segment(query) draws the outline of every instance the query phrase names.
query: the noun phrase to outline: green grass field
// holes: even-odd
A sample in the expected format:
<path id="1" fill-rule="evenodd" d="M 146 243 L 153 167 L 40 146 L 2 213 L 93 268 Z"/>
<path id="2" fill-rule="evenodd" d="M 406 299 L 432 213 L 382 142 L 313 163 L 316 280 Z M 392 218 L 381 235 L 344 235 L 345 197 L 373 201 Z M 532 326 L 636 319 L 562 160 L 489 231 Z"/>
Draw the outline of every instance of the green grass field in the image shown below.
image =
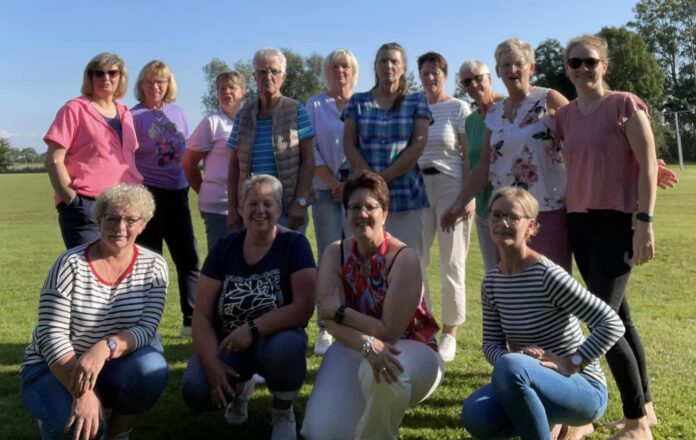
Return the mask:
<path id="1" fill-rule="evenodd" d="M 657 258 L 652 262 L 635 270 L 628 289 L 634 317 L 646 347 L 656 410 L 661 424 L 654 430 L 656 439 L 696 439 L 696 302 L 693 295 L 696 282 L 696 260 L 692 254 L 696 239 L 696 166 L 678 173 L 680 182 L 676 189 L 659 192 L 656 213 Z M 52 193 L 46 174 L 0 175 L 0 275 L 0 398 L 0 439 L 39 438 L 36 423 L 22 407 L 19 397 L 19 366 L 37 318 L 37 305 L 40 288 L 51 264 L 63 249 L 52 201 Z M 239 439 L 268 437 L 270 398 L 265 386 L 258 387 L 250 407 L 250 421 L 245 427 L 231 428 L 223 422 L 222 413 L 195 414 L 184 405 L 179 392 L 183 370 L 193 350 L 190 341 L 177 336 L 179 322 L 177 278 L 172 275 L 168 301 L 160 329 L 171 371 L 167 390 L 155 408 L 141 420 L 130 438 L 234 438 Z M 444 382 L 429 400 L 407 412 L 400 435 L 406 439 L 465 439 L 471 437 L 458 425 L 461 401 L 475 389 L 487 383 L 491 369 L 481 354 L 481 316 L 478 289 L 482 276 L 482 265 L 473 233 L 467 272 L 467 321 L 460 330 L 458 357 L 447 366 Z M 295 406 L 298 423 L 301 419 L 321 358 L 308 353 L 309 374 L 301 395 Z M 610 405 L 602 421 L 608 421 L 621 416 L 620 399 L 610 378 Z M 205 251 L 205 238 L 193 191 L 191 203 L 202 258 Z M 428 275 L 432 291 L 437 292 L 439 287 L 436 249 L 432 249 L 432 263 Z M 608 438 L 609 432 L 600 430 L 591 437 L 595 439 Z M 311 341 L 317 332 L 313 322 L 308 329 Z M 439 317 L 439 301 L 435 294 L 435 314 Z M 309 239 L 314 243 L 313 231 L 310 225 Z"/>

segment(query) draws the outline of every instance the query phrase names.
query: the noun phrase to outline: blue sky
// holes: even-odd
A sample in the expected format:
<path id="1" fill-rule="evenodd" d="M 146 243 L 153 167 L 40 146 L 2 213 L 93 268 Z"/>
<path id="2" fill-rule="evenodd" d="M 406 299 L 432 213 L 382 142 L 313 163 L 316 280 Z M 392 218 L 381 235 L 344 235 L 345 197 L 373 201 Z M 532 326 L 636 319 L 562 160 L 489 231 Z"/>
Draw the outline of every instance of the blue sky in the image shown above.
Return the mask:
<path id="1" fill-rule="evenodd" d="M 213 57 L 221 58 L 231 65 L 238 59 L 249 60 L 257 49 L 268 46 L 289 48 L 305 56 L 315 51 L 323 55 L 338 47 L 348 48 L 358 57 L 361 70 L 357 91 L 367 90 L 373 83 L 372 61 L 379 44 L 396 40 L 406 48 L 411 69 L 418 55 L 430 50 L 441 52 L 449 61 L 451 73 L 448 80 L 448 92 L 454 92 L 454 72 L 464 59 L 476 58 L 492 65 L 494 48 L 505 39 L 516 35 L 535 46 L 546 38 L 555 38 L 564 43 L 578 34 L 598 32 L 603 26 L 621 26 L 633 19 L 634 0 L 543 0 L 511 1 L 497 0 L 407 1 L 353 0 L 340 2 L 303 0 L 287 1 L 224 1 L 202 0 L 187 2 L 173 0 L 59 1 L 10 0 L 0 5 L 0 137 L 9 137 L 13 147 L 32 147 L 41 152 L 47 148 L 41 140 L 60 106 L 78 95 L 84 66 L 95 54 L 106 51 L 115 52 L 124 59 L 130 76 L 129 93 L 122 101 L 129 106 L 134 106 L 133 85 L 142 66 L 153 59 L 161 59 L 171 67 L 179 86 L 177 103 L 184 108 L 191 130 L 202 118 L 200 99 L 205 87 L 202 68 Z M 495 81 L 495 88 L 502 91 L 501 82 Z"/>

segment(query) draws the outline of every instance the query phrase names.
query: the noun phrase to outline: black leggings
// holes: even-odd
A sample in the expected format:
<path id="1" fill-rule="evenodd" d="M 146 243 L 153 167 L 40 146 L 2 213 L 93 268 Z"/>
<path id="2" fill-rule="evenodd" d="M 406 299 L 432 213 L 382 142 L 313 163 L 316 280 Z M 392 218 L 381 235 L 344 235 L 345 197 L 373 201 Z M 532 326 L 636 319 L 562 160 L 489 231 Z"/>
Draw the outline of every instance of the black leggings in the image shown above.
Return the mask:
<path id="1" fill-rule="evenodd" d="M 632 239 L 633 235 L 631 214 L 612 210 L 591 210 L 586 213 L 568 213 L 568 231 L 572 251 L 581 274 L 591 292 L 602 299 L 617 312 L 626 328 L 625 335 L 605 355 L 620 392 L 625 418 L 636 419 L 645 415 L 644 404 L 652 401 L 647 370 L 645 353 L 638 333 L 631 319 L 630 308 L 625 295 L 625 290 L 631 271 Z"/>

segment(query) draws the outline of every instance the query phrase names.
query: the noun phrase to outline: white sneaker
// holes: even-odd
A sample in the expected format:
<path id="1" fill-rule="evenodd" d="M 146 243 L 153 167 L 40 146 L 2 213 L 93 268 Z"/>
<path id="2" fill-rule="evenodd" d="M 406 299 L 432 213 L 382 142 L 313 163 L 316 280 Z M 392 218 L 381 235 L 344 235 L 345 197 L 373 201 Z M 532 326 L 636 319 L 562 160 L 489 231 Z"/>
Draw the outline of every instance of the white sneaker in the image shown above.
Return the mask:
<path id="1" fill-rule="evenodd" d="M 265 383 L 265 379 L 264 377 L 260 375 L 255 373 L 252 377 L 254 384 L 263 384 Z"/>
<path id="2" fill-rule="evenodd" d="M 315 344 L 314 353 L 317 355 L 324 355 L 332 343 L 334 338 L 329 334 L 327 330 L 322 328 L 318 333 Z"/>
<path id="3" fill-rule="evenodd" d="M 183 325 L 180 329 L 179 331 L 179 335 L 182 337 L 191 337 L 192 335 L 192 329 L 190 325 L 186 326 L 187 325 Z"/>
<path id="4" fill-rule="evenodd" d="M 248 404 L 252 396 L 254 388 L 254 380 L 249 380 L 243 384 L 243 387 L 240 393 L 234 397 L 232 401 L 227 405 L 224 416 L 227 423 L 231 425 L 238 426 L 244 424 L 248 418 Z"/>
<path id="5" fill-rule="evenodd" d="M 292 406 L 286 410 L 281 410 L 273 408 L 271 410 L 271 421 L 272 431 L 271 440 L 297 440 L 296 429 L 296 422 L 294 412 Z"/>
<path id="6" fill-rule="evenodd" d="M 439 344 L 438 349 L 440 356 L 444 362 L 449 362 L 454 360 L 457 346 L 456 339 L 455 337 L 449 334 L 443 333 L 441 336 Z"/>

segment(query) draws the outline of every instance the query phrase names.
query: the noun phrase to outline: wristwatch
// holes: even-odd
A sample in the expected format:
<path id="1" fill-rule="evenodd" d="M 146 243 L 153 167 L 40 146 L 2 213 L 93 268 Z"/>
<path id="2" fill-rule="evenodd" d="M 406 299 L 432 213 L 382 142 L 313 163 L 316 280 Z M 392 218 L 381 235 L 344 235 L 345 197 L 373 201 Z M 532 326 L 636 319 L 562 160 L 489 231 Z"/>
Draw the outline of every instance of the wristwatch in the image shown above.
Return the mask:
<path id="1" fill-rule="evenodd" d="M 113 359 L 115 352 L 117 348 L 117 344 L 115 340 L 111 338 L 107 338 L 105 342 L 110 351 L 109 358 L 108 356 L 107 361 L 109 361 Z"/>
<path id="2" fill-rule="evenodd" d="M 302 207 L 307 207 L 308 205 L 308 201 L 303 197 L 298 197 L 294 200 L 296 200 L 298 204 Z"/>
<path id="3" fill-rule="evenodd" d="M 342 324 L 345 317 L 345 315 L 346 305 L 342 305 L 340 306 L 339 306 L 335 313 L 333 318 L 334 322 L 339 323 L 337 324 Z"/>
<path id="4" fill-rule="evenodd" d="M 375 338 L 373 336 L 369 336 L 364 342 L 363 340 L 361 351 L 363 355 L 363 357 L 367 357 L 369 354 L 373 352 L 373 349 L 372 344 Z"/>
<path id="5" fill-rule="evenodd" d="M 578 370 L 581 370 L 582 368 L 583 356 L 579 353 L 577 353 L 572 356 L 570 360 L 572 365 L 578 368 Z"/>
<path id="6" fill-rule="evenodd" d="M 252 342 L 254 342 L 258 340 L 260 336 L 258 328 L 254 320 L 247 322 L 252 338 Z"/>
<path id="7" fill-rule="evenodd" d="M 637 220 L 638 220 L 642 222 L 649 223 L 653 221 L 653 217 L 648 214 L 644 212 L 639 212 L 635 214 L 636 221 Z"/>

